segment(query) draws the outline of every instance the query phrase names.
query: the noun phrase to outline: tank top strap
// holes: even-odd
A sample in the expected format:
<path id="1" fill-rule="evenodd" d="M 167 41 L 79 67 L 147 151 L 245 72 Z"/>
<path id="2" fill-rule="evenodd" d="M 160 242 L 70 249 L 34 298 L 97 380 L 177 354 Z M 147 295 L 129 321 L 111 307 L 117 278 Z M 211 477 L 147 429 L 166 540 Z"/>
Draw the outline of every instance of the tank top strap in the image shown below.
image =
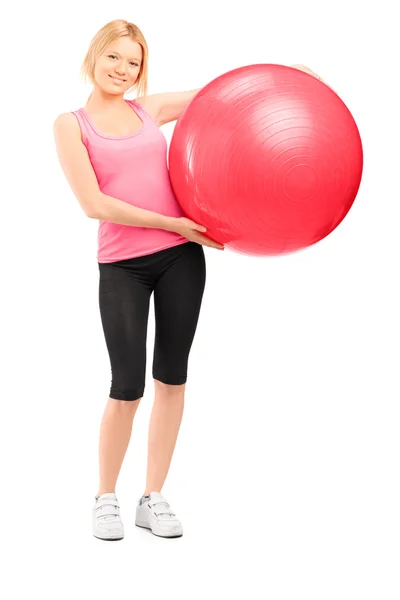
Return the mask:
<path id="1" fill-rule="evenodd" d="M 83 144 L 87 147 L 88 145 L 88 138 L 92 135 L 92 131 L 89 123 L 88 123 L 85 115 L 81 109 L 75 111 L 71 111 L 77 119 L 81 130 L 81 136 Z"/>
<path id="2" fill-rule="evenodd" d="M 126 99 L 126 100 L 138 114 L 143 121 L 154 125 L 158 128 L 157 124 L 147 111 L 142 107 L 142 105 L 134 100 L 130 100 Z"/>

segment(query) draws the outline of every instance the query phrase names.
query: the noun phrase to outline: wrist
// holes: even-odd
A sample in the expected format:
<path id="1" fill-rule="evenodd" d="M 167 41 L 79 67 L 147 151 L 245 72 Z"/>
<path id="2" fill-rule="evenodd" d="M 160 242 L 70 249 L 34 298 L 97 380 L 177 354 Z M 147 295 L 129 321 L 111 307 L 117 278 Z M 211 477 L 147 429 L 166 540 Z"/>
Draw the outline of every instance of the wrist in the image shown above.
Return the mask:
<path id="1" fill-rule="evenodd" d="M 162 220 L 161 228 L 167 231 L 174 232 L 176 231 L 176 227 L 178 219 L 174 217 L 164 216 Z"/>

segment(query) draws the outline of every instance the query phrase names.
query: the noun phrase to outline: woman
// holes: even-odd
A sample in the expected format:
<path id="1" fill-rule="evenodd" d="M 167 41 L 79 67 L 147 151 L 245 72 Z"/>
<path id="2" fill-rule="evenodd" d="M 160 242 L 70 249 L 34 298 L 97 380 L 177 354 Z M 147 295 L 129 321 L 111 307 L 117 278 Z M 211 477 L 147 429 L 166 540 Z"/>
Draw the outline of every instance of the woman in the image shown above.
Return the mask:
<path id="1" fill-rule="evenodd" d="M 154 292 L 156 330 L 152 371 L 155 389 L 155 397 L 149 426 L 147 477 L 144 492 L 136 507 L 136 525 L 151 529 L 152 533 L 164 537 L 177 537 L 183 534 L 182 525 L 161 493 L 169 468 L 182 418 L 189 353 L 197 325 L 205 283 L 206 269 L 203 245 L 222 250 L 223 246 L 204 236 L 206 229 L 185 217 L 172 191 L 166 162 L 167 142 L 159 127 L 178 118 L 187 104 L 199 90 L 180 93 L 147 94 L 148 49 L 143 34 L 137 26 L 124 20 L 116 20 L 107 24 L 94 36 L 82 66 L 83 73 L 93 83 L 93 90 L 84 108 L 60 115 L 54 123 L 54 134 L 58 156 L 65 175 L 85 214 L 100 221 L 98 237 L 99 299 L 101 318 L 112 371 L 111 389 L 100 427 L 99 454 L 100 481 L 93 509 L 93 535 L 104 540 L 118 540 L 125 537 L 115 487 L 131 434 L 133 419 L 144 392 L 146 359 L 146 338 L 150 296 Z M 136 88 L 138 98 L 134 101 L 124 99 L 124 93 Z M 296 66 L 311 73 L 306 67 Z"/>

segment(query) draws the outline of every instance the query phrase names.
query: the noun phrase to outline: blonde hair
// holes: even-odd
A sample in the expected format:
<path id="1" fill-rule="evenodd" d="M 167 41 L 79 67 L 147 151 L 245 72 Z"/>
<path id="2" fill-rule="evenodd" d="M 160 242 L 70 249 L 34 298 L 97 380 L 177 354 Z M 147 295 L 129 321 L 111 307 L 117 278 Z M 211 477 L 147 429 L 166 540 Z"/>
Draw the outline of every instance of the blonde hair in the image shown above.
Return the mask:
<path id="1" fill-rule="evenodd" d="M 147 43 L 139 27 L 132 23 L 122 19 L 118 19 L 110 22 L 103 26 L 95 35 L 91 41 L 87 52 L 81 67 L 80 72 L 86 82 L 87 80 L 94 85 L 94 72 L 95 64 L 98 58 L 108 46 L 121 37 L 129 36 L 132 41 L 139 43 L 142 49 L 143 56 L 138 77 L 134 85 L 128 92 L 136 88 L 138 97 L 147 95 L 148 85 L 148 48 Z"/>

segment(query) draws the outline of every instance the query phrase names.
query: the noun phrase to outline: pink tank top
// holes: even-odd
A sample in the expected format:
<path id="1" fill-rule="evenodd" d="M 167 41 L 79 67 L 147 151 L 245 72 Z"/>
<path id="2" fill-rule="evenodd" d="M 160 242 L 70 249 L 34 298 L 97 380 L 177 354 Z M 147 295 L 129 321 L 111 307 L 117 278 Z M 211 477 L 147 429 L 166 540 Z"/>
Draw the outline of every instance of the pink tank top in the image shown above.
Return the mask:
<path id="1" fill-rule="evenodd" d="M 165 137 L 149 114 L 137 102 L 126 100 L 142 121 L 142 127 L 130 136 L 113 137 L 101 134 L 92 123 L 89 115 L 83 108 L 73 111 L 80 125 L 82 140 L 87 149 L 101 191 L 105 194 L 138 207 L 172 217 L 185 216 L 175 196 L 171 185 L 167 163 L 167 142 Z M 160 229 L 123 225 L 100 220 L 98 232 L 98 244 L 97 259 L 99 263 L 107 263 L 150 254 L 189 241 L 179 234 Z"/>

